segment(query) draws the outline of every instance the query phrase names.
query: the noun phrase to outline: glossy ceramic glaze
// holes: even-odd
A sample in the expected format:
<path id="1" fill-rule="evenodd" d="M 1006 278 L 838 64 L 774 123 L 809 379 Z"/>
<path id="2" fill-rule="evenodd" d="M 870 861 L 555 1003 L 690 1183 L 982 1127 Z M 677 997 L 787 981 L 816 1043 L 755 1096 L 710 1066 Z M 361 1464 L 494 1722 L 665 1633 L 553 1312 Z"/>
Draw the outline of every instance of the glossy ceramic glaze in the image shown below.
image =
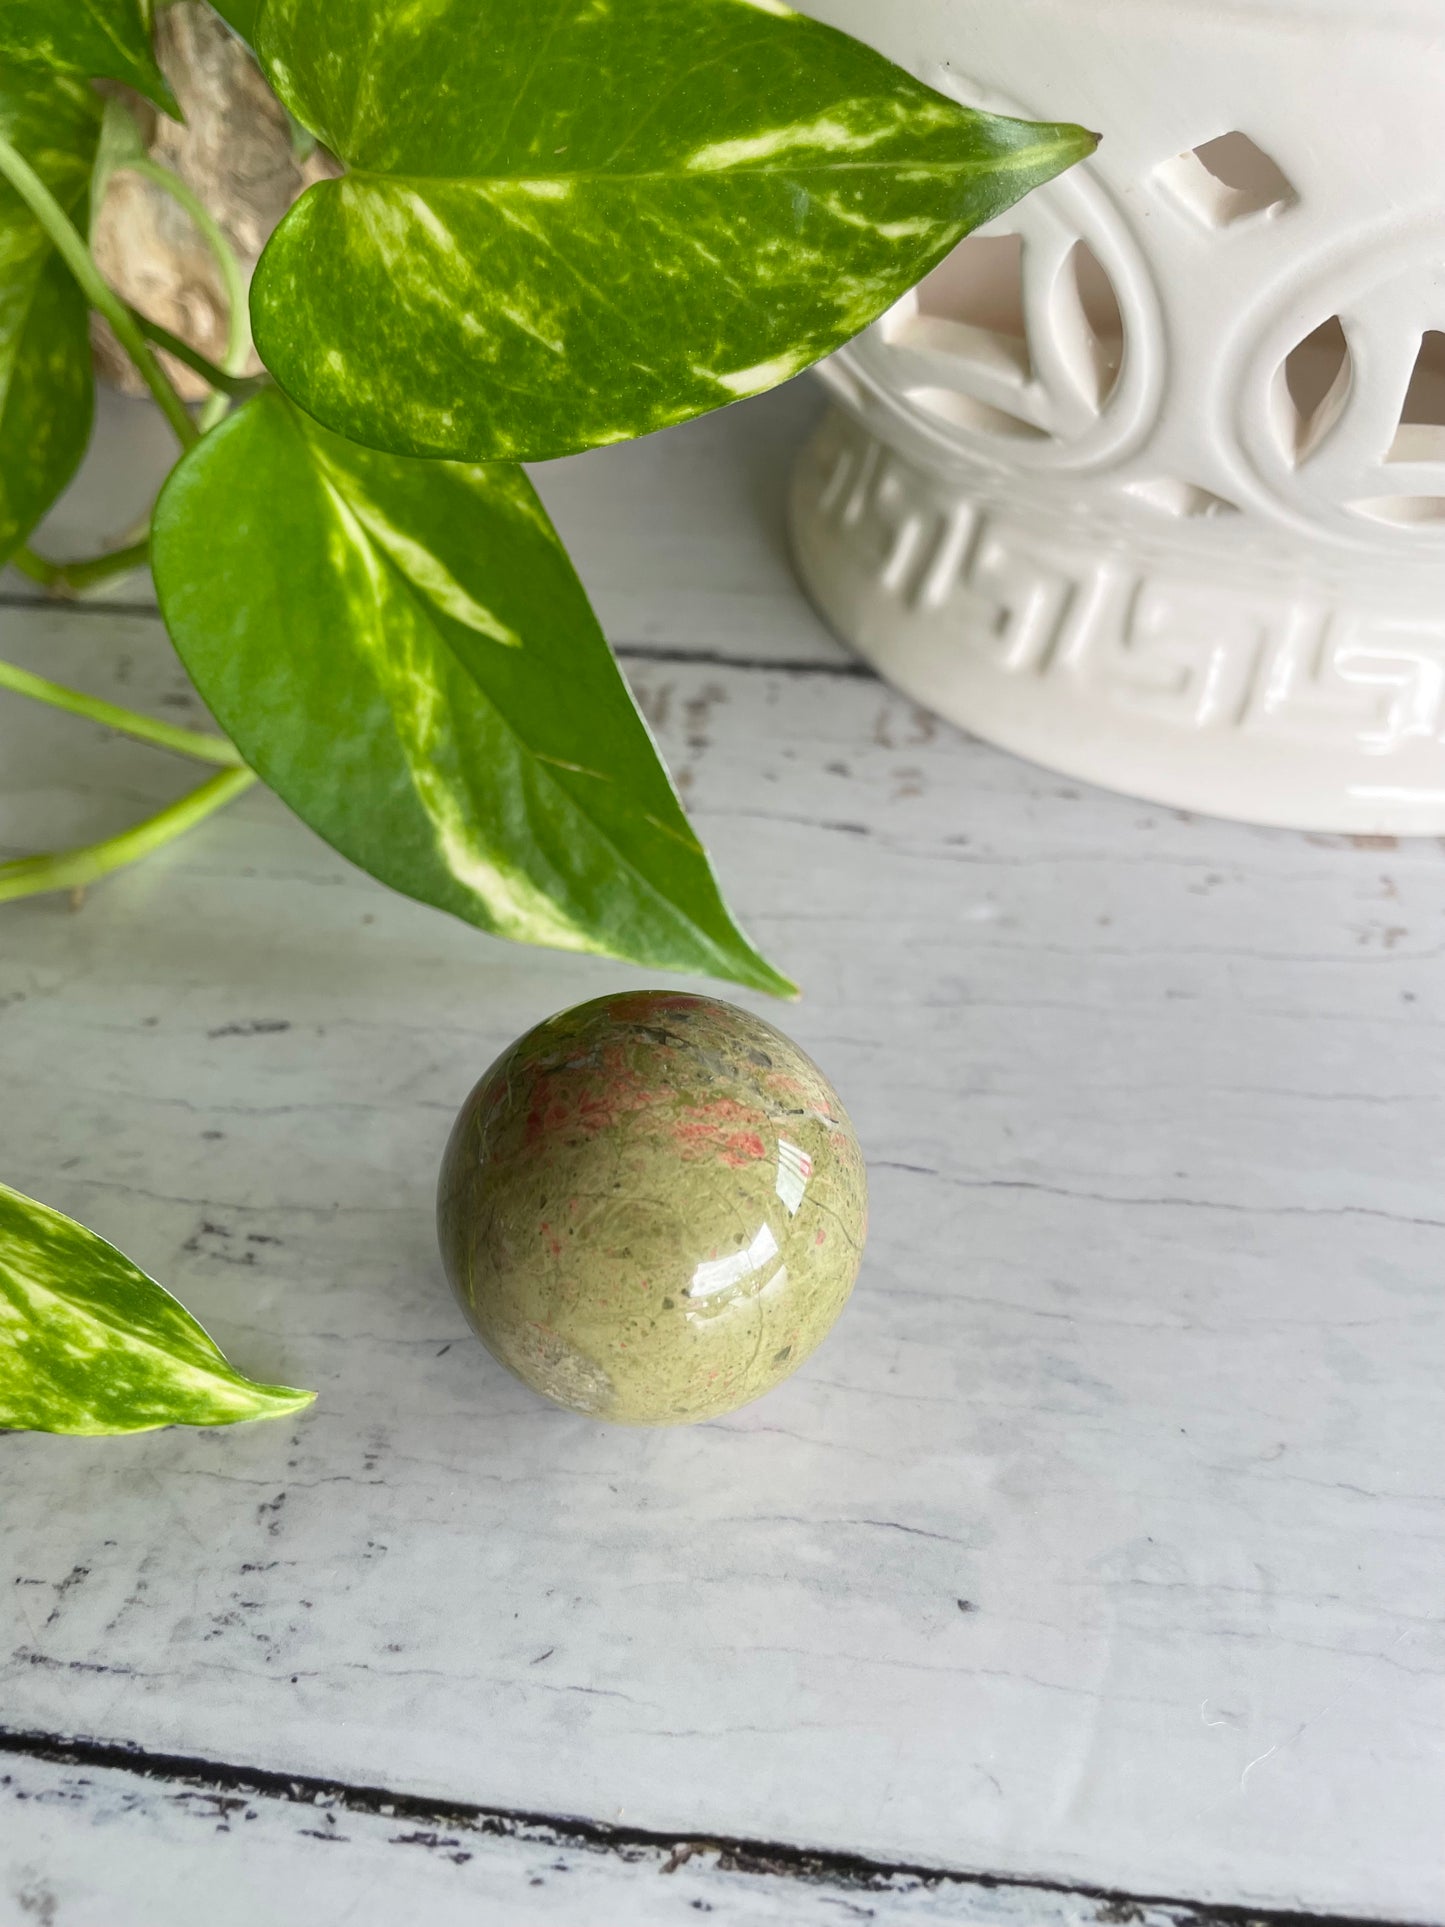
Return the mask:
<path id="1" fill-rule="evenodd" d="M 1096 156 L 994 221 L 825 369 L 844 410 L 824 425 L 800 463 L 793 501 L 794 545 L 805 582 L 831 624 L 904 691 L 967 730 L 1061 772 L 1179 808 L 1316 831 L 1374 835 L 1445 834 L 1445 161 L 1436 108 L 1445 86 L 1445 9 L 1440 0 L 1035 0 L 802 0 L 819 19 L 871 41 L 922 79 L 975 105 L 1083 123 L 1104 135 Z"/>
<path id="2" fill-rule="evenodd" d="M 623 1424 L 669 1425 L 715 1417 L 757 1398 L 792 1373 L 825 1337 L 852 1291 L 866 1233 L 866 1179 L 859 1143 L 836 1094 L 813 1062 L 771 1025 L 723 1002 L 668 991 L 607 997 L 554 1017 L 527 1034 L 488 1071 L 463 1107 L 445 1155 L 439 1195 L 439 1236 L 449 1278 L 478 1335 L 497 1358 L 540 1393 L 577 1412 Z"/>

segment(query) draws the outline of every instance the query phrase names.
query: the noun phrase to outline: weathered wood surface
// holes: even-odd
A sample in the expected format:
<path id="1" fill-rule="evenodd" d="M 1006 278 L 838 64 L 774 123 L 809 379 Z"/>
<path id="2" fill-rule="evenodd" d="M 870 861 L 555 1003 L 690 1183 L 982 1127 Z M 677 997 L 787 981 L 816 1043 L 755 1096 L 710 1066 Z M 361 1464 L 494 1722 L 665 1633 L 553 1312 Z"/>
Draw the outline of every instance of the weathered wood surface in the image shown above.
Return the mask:
<path id="1" fill-rule="evenodd" d="M 788 560 L 784 512 L 791 465 L 824 406 L 820 390 L 805 382 L 757 404 L 746 404 L 677 432 L 538 467 L 532 475 L 566 538 L 609 635 L 622 647 L 705 659 L 714 653 L 748 662 L 854 664 L 801 597 Z M 158 412 L 101 394 L 101 430 L 86 470 L 52 517 L 45 540 L 55 554 L 87 555 L 130 538 L 134 521 L 158 489 L 175 457 L 174 438 Z M 149 578 L 142 575 L 96 591 L 100 604 L 154 604 Z M 20 599 L 35 592 L 13 572 L 5 579 L 5 592 Z"/>
<path id="2" fill-rule="evenodd" d="M 763 1405 L 689 1434 L 612 1433 L 541 1406 L 471 1341 L 439 1275 L 430 1217 L 435 1168 L 454 1108 L 495 1051 L 542 1014 L 638 978 L 634 971 L 497 945 L 360 878 L 263 795 L 87 899 L 0 911 L 0 1167 L 7 1179 L 88 1220 L 170 1284 L 248 1371 L 321 1389 L 300 1425 L 98 1444 L 0 1438 L 1 1725 L 470 1806 L 860 1854 L 879 1860 L 1206 1901 L 1438 1922 L 1445 1787 L 1442 1086 L 1445 1082 L 1445 853 L 1219 826 L 1078 789 L 941 728 L 847 663 L 789 586 L 776 518 L 786 460 L 813 402 L 797 393 L 542 478 L 747 923 L 809 993 L 785 1021 L 845 1092 L 873 1163 L 875 1233 L 855 1305 L 819 1357 Z M 187 1794 L 111 1767 L 90 1774 L 18 1755 L 0 1814 L 0 1919 L 73 1874 L 75 1922 L 140 1919 L 97 1895 L 154 1892 L 148 1922 L 193 1919 L 197 1886 L 278 1896 L 236 1919 L 399 1919 L 355 1895 L 425 1893 L 440 1922 L 509 1892 L 506 1919 L 666 1922 L 691 1915 L 612 1855 L 581 1855 L 576 1889 L 530 1888 L 524 1849 L 483 1837 L 460 1888 L 362 1815 L 350 1863 L 277 1811 L 211 1839 Z M 7 853 L 117 828 L 190 780 L 173 759 L 9 700 L 0 712 L 0 842 Z M 159 714 L 196 715 L 153 615 L 23 603 L 0 609 L 0 654 Z M 981 1888 L 936 1888 L 923 1915 L 797 1884 L 793 1899 L 687 1888 L 726 1919 L 988 1918 Z"/>
<path id="3" fill-rule="evenodd" d="M 197 1897 L 204 1894 L 206 1927 L 242 1927 L 299 1919 L 380 1927 L 425 1920 L 427 1927 L 477 1927 L 477 1922 L 526 1920 L 554 1927 L 678 1927 L 706 1914 L 714 1927 L 813 1927 L 859 1919 L 893 1927 L 966 1920 L 970 1927 L 1118 1927 L 1222 1927 L 1199 1910 L 919 1872 L 889 1872 L 775 1847 L 759 1851 L 735 1844 L 654 1840 L 622 1827 L 412 1805 L 394 1795 L 294 1781 L 262 1784 L 173 1761 L 143 1770 L 33 1755 L 0 1759 L 0 1856 L 0 1893 L 19 1900 L 22 1920 L 60 1927 L 143 1927 L 195 1919 Z"/>

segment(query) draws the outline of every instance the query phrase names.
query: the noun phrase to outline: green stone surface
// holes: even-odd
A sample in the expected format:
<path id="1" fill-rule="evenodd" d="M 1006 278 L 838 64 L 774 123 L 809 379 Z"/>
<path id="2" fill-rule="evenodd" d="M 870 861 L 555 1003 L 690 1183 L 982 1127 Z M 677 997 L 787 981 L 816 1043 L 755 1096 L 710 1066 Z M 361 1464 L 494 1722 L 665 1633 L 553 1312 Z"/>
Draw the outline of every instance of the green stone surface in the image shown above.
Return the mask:
<path id="1" fill-rule="evenodd" d="M 825 1337 L 852 1291 L 867 1230 L 866 1175 L 856 1135 L 837 1095 L 812 1061 L 770 1024 L 720 1001 L 672 992 L 640 992 L 604 998 L 556 1016 L 524 1036 L 487 1072 L 462 1109 L 445 1154 L 439 1194 L 439 1236 L 449 1278 L 475 1329 L 491 1352 L 536 1391 L 573 1411 L 622 1424 L 671 1426 L 716 1417 L 758 1398 L 792 1373 Z"/>

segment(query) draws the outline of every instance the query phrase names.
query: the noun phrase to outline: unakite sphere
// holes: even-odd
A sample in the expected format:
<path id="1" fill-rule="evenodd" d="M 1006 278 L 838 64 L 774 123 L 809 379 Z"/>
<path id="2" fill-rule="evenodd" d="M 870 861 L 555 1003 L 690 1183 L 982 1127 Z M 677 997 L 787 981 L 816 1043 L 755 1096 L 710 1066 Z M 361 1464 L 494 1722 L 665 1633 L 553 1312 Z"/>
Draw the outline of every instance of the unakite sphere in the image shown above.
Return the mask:
<path id="1" fill-rule="evenodd" d="M 830 1330 L 854 1286 L 867 1230 L 866 1178 L 856 1134 L 834 1090 L 808 1057 L 771 1025 L 724 1002 L 668 991 L 606 997 L 549 1019 L 514 1044 L 485 1075 L 462 1109 L 445 1154 L 439 1192 L 439 1236 L 450 1283 L 488 1350 L 536 1391 L 573 1411 L 625 1425 L 680 1425 L 727 1413 L 759 1397 L 797 1369 Z"/>

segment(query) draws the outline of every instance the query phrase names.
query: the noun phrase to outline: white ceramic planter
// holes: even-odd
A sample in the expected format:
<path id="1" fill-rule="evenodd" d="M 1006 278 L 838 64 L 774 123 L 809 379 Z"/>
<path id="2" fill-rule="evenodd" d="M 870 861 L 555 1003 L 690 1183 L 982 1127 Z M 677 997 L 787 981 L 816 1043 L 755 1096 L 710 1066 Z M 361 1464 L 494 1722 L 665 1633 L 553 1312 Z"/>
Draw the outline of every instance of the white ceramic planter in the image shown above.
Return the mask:
<path id="1" fill-rule="evenodd" d="M 872 42 L 926 81 L 977 106 L 1093 125 L 1106 135 L 1098 157 L 970 240 L 926 285 L 824 370 L 840 402 L 800 462 L 792 501 L 796 554 L 806 584 L 833 626 L 909 694 L 980 735 L 1067 773 L 1174 805 L 1276 824 L 1365 833 L 1445 833 L 1445 0 L 803 0 L 808 12 Z"/>

